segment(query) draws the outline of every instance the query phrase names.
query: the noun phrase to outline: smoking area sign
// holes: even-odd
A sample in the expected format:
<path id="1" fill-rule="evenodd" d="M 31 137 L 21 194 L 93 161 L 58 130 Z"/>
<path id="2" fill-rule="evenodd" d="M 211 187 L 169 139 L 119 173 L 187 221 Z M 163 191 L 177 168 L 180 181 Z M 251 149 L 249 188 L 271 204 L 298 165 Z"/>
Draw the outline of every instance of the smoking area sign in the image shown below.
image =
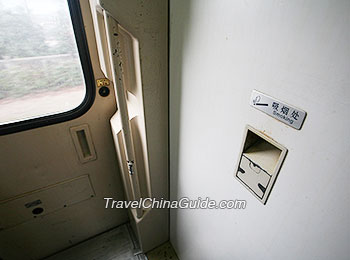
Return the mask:
<path id="1" fill-rule="evenodd" d="M 299 130 L 301 128 L 306 116 L 306 112 L 295 107 L 280 101 L 272 97 L 253 89 L 250 101 L 250 105 L 255 108 L 286 124 L 294 128 Z"/>

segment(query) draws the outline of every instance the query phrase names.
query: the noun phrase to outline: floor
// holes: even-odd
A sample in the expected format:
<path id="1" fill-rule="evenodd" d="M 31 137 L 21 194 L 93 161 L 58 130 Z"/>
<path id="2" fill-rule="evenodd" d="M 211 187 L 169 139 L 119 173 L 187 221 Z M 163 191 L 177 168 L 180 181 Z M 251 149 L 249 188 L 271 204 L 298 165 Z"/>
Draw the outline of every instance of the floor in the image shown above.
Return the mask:
<path id="1" fill-rule="evenodd" d="M 131 228 L 128 224 L 124 224 L 114 229 L 104 233 L 94 238 L 88 240 L 68 249 L 58 253 L 50 257 L 45 259 L 46 260 L 93 260 L 145 260 L 147 259 L 144 254 L 141 253 L 137 242 L 132 233 Z"/>
<path id="2" fill-rule="evenodd" d="M 129 224 L 125 224 L 113 229 L 70 248 L 45 259 L 46 260 L 124 260 L 179 260 L 170 242 L 167 242 L 152 250 L 145 255 L 141 252 L 137 241 Z"/>
<path id="3" fill-rule="evenodd" d="M 179 260 L 175 252 L 175 251 L 169 241 L 151 251 L 146 254 L 148 259 L 149 260 Z"/>

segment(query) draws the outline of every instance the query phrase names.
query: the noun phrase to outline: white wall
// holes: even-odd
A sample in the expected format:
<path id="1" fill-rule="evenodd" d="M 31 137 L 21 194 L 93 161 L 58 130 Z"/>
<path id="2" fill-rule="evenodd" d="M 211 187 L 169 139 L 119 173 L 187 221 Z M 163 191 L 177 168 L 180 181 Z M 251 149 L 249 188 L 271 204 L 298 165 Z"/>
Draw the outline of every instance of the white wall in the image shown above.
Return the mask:
<path id="1" fill-rule="evenodd" d="M 246 210 L 171 210 L 171 240 L 181 260 L 194 259 L 348 259 L 350 252 L 349 242 L 350 238 L 350 162 L 349 119 L 350 101 L 350 1 L 228 1 L 171 0 L 170 5 L 170 142 L 171 199 L 187 196 L 191 198 L 206 197 L 217 200 L 226 199 L 247 199 Z M 264 132 L 288 148 L 289 152 L 269 199 L 264 206 L 234 178 L 234 169 L 236 165 L 244 128 L 247 123 Z M 308 112 L 304 126 L 299 132 L 248 106 L 252 89 L 259 90 Z"/>

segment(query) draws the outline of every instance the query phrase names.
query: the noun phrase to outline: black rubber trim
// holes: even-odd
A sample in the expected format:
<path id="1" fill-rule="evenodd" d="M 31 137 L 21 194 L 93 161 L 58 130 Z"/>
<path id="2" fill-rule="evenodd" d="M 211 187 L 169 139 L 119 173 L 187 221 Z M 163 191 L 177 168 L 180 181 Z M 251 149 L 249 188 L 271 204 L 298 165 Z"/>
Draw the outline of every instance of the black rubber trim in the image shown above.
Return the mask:
<path id="1" fill-rule="evenodd" d="M 11 123 L 0 126 L 0 135 L 9 134 L 54 124 L 74 119 L 82 115 L 88 111 L 92 105 L 94 101 L 96 93 L 95 82 L 88 47 L 82 15 L 79 2 L 78 0 L 67 0 L 69 7 L 71 17 L 79 54 L 84 76 L 86 88 L 86 94 L 84 99 L 78 107 L 69 111 L 52 115 Z"/>

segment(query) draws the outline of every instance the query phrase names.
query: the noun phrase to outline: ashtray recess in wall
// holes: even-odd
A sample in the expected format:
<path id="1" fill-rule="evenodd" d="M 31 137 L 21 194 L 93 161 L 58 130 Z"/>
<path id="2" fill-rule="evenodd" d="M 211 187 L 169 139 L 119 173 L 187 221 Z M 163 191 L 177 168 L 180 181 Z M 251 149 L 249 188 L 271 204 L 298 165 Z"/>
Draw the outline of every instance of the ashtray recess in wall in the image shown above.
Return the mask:
<path id="1" fill-rule="evenodd" d="M 287 153 L 287 149 L 283 146 L 267 136 L 247 124 L 237 166 L 235 172 L 235 177 L 259 200 L 265 205 L 276 179 L 282 165 L 284 159 Z"/>

